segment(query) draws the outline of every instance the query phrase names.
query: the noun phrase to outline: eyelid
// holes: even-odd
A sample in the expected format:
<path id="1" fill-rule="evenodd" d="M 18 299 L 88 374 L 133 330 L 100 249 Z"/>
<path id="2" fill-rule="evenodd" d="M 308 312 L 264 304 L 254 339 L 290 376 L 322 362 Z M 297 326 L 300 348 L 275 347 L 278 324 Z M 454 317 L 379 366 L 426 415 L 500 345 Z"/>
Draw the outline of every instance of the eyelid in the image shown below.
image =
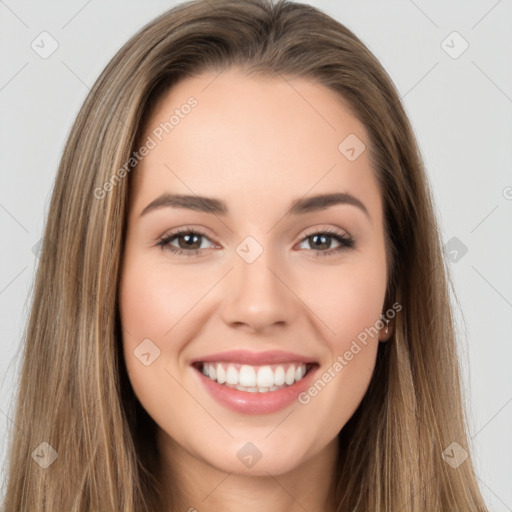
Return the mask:
<path id="1" fill-rule="evenodd" d="M 192 233 L 200 235 L 208 239 L 213 242 L 212 237 L 207 231 L 206 228 L 200 227 L 185 226 L 183 227 L 177 228 L 166 231 L 164 234 L 158 237 L 158 240 L 163 240 L 171 238 L 181 234 L 188 234 Z"/>
<path id="2" fill-rule="evenodd" d="M 313 226 L 315 227 L 308 228 L 301 237 L 300 240 L 301 242 L 305 238 L 314 234 L 321 233 L 327 233 L 340 236 L 345 236 L 348 240 L 353 238 L 350 233 L 346 230 L 341 228 L 327 227 L 323 227 Z"/>

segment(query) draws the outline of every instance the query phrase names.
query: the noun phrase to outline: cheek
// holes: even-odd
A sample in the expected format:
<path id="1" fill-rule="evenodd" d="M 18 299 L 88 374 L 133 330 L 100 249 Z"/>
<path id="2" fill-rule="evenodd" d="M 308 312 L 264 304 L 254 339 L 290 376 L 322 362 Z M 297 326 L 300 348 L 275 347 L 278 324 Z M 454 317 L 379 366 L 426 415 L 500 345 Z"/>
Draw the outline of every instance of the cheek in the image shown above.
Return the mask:
<path id="1" fill-rule="evenodd" d="M 122 329 L 122 341 L 125 364 L 134 392 L 142 405 L 154 419 L 159 418 L 163 404 L 167 402 L 171 391 L 176 392 L 171 375 L 175 370 L 169 365 L 175 350 L 169 350 L 169 332 L 186 312 L 183 305 L 189 302 L 184 295 L 191 290 L 176 282 L 176 276 L 169 275 L 161 265 L 141 256 L 134 251 L 127 257 L 123 267 L 119 290 L 119 304 Z M 176 299 L 181 296 L 182 302 Z"/>
<path id="2" fill-rule="evenodd" d="M 127 270 L 122 282 L 120 297 L 120 307 L 122 323 L 125 331 L 136 337 L 159 337 L 169 321 L 164 314 L 166 307 L 169 302 L 171 292 L 156 280 L 150 271 L 139 269 L 134 266 Z"/>
<path id="3" fill-rule="evenodd" d="M 380 317 L 383 307 L 386 288 L 386 278 L 385 257 L 378 256 L 373 258 L 366 258 L 353 264 L 334 266 L 327 268 L 318 268 L 313 272 L 304 272 L 301 281 L 301 296 L 323 326 L 323 331 L 331 349 L 337 352 L 343 349 L 347 342 L 357 337 L 360 333 L 373 326 Z"/>
<path id="4" fill-rule="evenodd" d="M 357 264 L 342 265 L 311 274 L 303 282 L 303 299 L 319 319 L 317 323 L 325 334 L 323 340 L 329 357 L 323 363 L 312 385 L 303 396 L 301 402 L 315 415 L 322 418 L 322 423 L 332 437 L 348 421 L 359 405 L 369 385 L 374 369 L 378 345 L 378 331 L 382 326 L 380 320 L 383 309 L 386 287 L 386 266 L 384 253 L 376 251 L 371 258 L 358 259 Z"/>
<path id="5" fill-rule="evenodd" d="M 123 269 L 119 291 L 119 302 L 121 322 L 123 331 L 122 340 L 126 366 L 134 389 L 139 398 L 144 389 L 158 388 L 157 376 L 161 379 L 168 380 L 163 373 L 169 358 L 166 348 L 165 336 L 179 320 L 180 312 L 179 304 L 176 300 L 176 294 L 182 295 L 184 290 L 176 290 L 176 284 L 158 266 L 133 253 L 127 259 Z M 175 314 L 171 314 L 174 308 Z"/>
<path id="6" fill-rule="evenodd" d="M 151 261 L 150 259 L 134 256 L 124 268 L 121 282 L 119 299 L 121 318 L 125 333 L 129 333 L 131 338 L 152 338 L 163 340 L 169 332 L 187 313 L 205 292 L 206 287 L 204 277 L 201 272 L 187 272 L 185 278 L 180 268 L 171 268 L 164 263 Z"/>
<path id="7" fill-rule="evenodd" d="M 121 322 L 123 331 L 122 342 L 126 367 L 134 390 L 140 401 L 149 408 L 153 402 L 165 399 L 162 385 L 165 384 L 167 391 L 175 385 L 171 375 L 178 375 L 181 370 L 180 355 L 194 332 L 195 324 L 190 322 L 211 285 L 212 277 L 206 266 L 202 268 L 197 267 L 192 271 L 186 271 L 177 265 L 171 266 L 162 258 L 149 257 L 135 250 L 129 251 L 122 272 L 119 290 L 119 302 Z"/>

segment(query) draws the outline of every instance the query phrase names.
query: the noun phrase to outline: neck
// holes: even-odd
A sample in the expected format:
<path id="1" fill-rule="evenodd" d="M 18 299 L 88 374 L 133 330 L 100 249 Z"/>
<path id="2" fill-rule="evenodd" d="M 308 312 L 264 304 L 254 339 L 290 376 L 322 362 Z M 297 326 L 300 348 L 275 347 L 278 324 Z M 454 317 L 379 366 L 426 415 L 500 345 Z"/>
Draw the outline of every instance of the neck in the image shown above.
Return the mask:
<path id="1" fill-rule="evenodd" d="M 165 505 L 164 511 L 215 512 L 219 510 L 226 512 L 259 512 L 263 510 L 271 510 L 275 512 L 334 512 L 336 508 L 334 495 L 338 442 L 336 438 L 320 452 L 296 467 L 285 473 L 277 475 L 255 476 L 224 472 L 202 460 L 195 457 L 181 447 L 164 433 L 159 432 L 158 442 L 162 460 L 161 472 L 159 476 Z"/>

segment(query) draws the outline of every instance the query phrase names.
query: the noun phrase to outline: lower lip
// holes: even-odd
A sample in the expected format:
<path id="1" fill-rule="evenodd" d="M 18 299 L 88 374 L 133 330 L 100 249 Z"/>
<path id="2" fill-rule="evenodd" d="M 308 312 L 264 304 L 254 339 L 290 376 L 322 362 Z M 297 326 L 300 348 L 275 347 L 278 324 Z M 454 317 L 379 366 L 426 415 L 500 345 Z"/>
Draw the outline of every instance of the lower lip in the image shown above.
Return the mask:
<path id="1" fill-rule="evenodd" d="M 209 393 L 222 405 L 234 411 L 246 414 L 269 414 L 283 409 L 295 401 L 300 393 L 304 392 L 309 386 L 319 366 L 315 364 L 301 380 L 287 387 L 274 391 L 270 391 L 262 393 L 258 392 L 247 392 L 238 390 L 221 384 L 205 376 L 201 371 L 196 368 L 194 370 Z"/>

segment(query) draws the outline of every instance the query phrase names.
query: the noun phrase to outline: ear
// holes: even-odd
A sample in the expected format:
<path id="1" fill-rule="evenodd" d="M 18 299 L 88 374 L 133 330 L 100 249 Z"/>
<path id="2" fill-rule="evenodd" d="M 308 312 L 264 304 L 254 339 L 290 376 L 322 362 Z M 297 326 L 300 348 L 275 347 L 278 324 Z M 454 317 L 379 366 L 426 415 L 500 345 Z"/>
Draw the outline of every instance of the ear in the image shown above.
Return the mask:
<path id="1" fill-rule="evenodd" d="M 394 322 L 390 320 L 386 320 L 385 323 L 384 327 L 380 330 L 379 335 L 379 341 L 382 342 L 387 342 L 392 335 L 394 330 Z"/>
<path id="2" fill-rule="evenodd" d="M 384 343 L 388 341 L 394 333 L 395 327 L 396 313 L 388 319 L 387 314 L 388 310 L 393 309 L 396 302 L 396 295 L 395 291 L 391 290 L 388 286 L 384 300 L 383 308 L 381 318 L 383 320 L 384 324 L 382 328 L 379 332 L 379 341 Z"/>

